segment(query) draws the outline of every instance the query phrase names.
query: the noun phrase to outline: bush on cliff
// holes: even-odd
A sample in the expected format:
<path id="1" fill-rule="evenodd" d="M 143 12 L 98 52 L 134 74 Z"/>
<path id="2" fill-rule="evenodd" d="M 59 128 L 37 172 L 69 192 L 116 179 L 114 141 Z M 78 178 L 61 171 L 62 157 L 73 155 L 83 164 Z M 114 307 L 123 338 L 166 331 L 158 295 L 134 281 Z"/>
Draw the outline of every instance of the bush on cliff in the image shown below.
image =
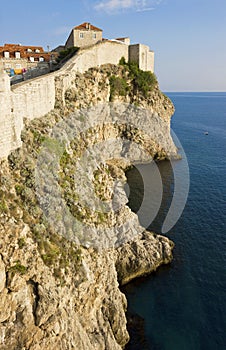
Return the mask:
<path id="1" fill-rule="evenodd" d="M 110 101 L 112 101 L 116 93 L 117 94 L 120 96 L 126 96 L 126 95 L 129 91 L 129 87 L 125 79 L 123 78 L 117 77 L 114 75 L 113 74 L 110 78 Z"/>
<path id="2" fill-rule="evenodd" d="M 146 97 L 149 91 L 150 91 L 156 86 L 157 82 L 157 80 L 155 74 L 149 71 L 144 71 L 139 68 L 137 63 L 133 62 L 128 63 L 129 71 L 129 76 L 131 77 L 135 91 L 135 92 L 140 91 Z"/>
<path id="3" fill-rule="evenodd" d="M 128 64 L 123 56 L 119 61 L 119 65 L 125 66 L 129 73 L 129 77 L 131 80 L 132 85 L 134 90 L 133 92 L 135 93 L 140 92 L 146 97 L 147 97 L 149 91 L 153 90 L 157 83 L 157 79 L 155 75 L 155 74 L 150 71 L 145 71 L 141 70 L 136 62 L 128 62 Z"/>

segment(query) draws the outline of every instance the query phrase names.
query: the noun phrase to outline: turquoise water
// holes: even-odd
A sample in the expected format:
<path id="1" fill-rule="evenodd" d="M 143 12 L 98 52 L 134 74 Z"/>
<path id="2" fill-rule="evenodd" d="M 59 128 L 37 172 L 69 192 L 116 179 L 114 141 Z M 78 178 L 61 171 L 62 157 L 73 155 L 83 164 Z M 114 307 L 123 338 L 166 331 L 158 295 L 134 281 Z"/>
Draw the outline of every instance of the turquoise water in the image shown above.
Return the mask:
<path id="1" fill-rule="evenodd" d="M 190 187 L 188 199 L 182 215 L 174 227 L 166 235 L 175 242 L 173 262 L 168 266 L 163 267 L 149 277 L 129 284 L 123 290 L 127 295 L 129 306 L 129 311 L 144 318 L 146 345 L 145 349 L 160 350 L 221 350 L 226 349 L 226 174 L 226 93 L 167 93 L 177 108 L 172 120 L 172 128 L 179 139 L 187 156 L 190 172 Z M 173 185 L 173 177 L 171 163 L 166 161 L 158 164 L 164 184 L 164 193 L 161 207 L 158 215 L 149 228 L 160 233 L 162 225 L 172 199 Z M 139 207 L 142 197 L 142 182 L 136 169 L 128 171 L 128 180 L 131 189 L 130 196 L 130 206 L 135 212 Z M 144 349 L 144 346 L 132 340 L 128 349 Z M 143 171 L 148 170 L 147 165 L 143 165 Z M 209 135 L 204 135 L 207 130 Z"/>

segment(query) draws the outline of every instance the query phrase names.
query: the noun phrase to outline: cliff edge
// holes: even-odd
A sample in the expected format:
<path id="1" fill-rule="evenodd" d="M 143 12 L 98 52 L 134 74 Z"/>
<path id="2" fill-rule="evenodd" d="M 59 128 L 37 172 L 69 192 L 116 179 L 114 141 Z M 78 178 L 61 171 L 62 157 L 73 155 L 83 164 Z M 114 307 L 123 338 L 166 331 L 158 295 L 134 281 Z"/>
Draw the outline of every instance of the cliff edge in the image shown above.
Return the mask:
<path id="1" fill-rule="evenodd" d="M 125 314 L 127 302 L 119 287 L 137 277 L 151 273 L 160 265 L 169 263 L 172 259 L 173 244 L 169 239 L 145 230 L 139 223 L 137 216 L 126 206 L 127 198 L 123 187 L 126 182 L 124 170 L 134 162 L 166 159 L 177 156 L 177 150 L 170 136 L 170 118 L 174 111 L 171 101 L 159 91 L 157 81 L 149 82 L 149 89 L 135 77 L 124 64 L 120 66 L 108 65 L 90 69 L 83 74 L 75 73 L 70 87 L 65 90 L 61 75 L 56 80 L 56 104 L 54 110 L 41 118 L 26 121 L 21 137 L 23 142 L 22 147 L 12 152 L 7 159 L 1 161 L 0 175 L 1 195 L 0 219 L 0 343 L 3 350 L 14 349 L 45 350 L 58 349 L 110 349 L 122 349 L 129 340 Z M 98 197 L 102 210 L 94 210 L 96 204 L 94 197 Z M 95 195 L 90 195 L 92 188 Z M 83 203 L 84 197 L 89 198 Z"/>

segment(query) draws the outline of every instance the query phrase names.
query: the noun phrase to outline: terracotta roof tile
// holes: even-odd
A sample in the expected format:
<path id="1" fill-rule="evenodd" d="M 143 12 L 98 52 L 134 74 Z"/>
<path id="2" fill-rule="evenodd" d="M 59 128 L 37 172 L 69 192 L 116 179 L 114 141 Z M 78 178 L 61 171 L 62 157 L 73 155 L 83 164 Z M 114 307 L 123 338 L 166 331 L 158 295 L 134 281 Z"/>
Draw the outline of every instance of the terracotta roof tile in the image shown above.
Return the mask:
<path id="1" fill-rule="evenodd" d="M 96 27 L 89 23 L 87 22 L 85 22 L 75 27 L 74 28 L 74 29 L 81 30 L 88 30 L 99 31 L 103 31 L 103 30 L 97 27 Z"/>
<path id="2" fill-rule="evenodd" d="M 39 50 L 40 52 L 44 52 L 43 48 L 39 46 L 27 46 L 26 44 L 26 46 L 18 44 L 4 44 L 5 45 L 0 47 L 1 52 L 2 50 L 7 51 L 14 51 L 12 50 L 16 51 L 16 50 L 21 52 L 23 51 L 27 51 L 27 49 L 31 49 L 32 51 Z"/>
<path id="3" fill-rule="evenodd" d="M 15 58 L 15 52 L 20 52 L 20 58 L 28 59 L 31 57 L 33 57 L 37 59 L 40 57 L 42 57 L 47 61 L 49 61 L 52 54 L 55 54 L 53 53 L 49 53 L 44 51 L 42 47 L 38 46 L 25 46 L 17 44 L 5 44 L 4 46 L 0 46 L 0 58 L 3 58 L 4 56 L 4 52 L 9 52 L 10 58 Z M 39 50 L 39 52 L 35 52 L 35 50 Z M 29 48 L 31 51 L 30 53 L 28 50 Z"/>

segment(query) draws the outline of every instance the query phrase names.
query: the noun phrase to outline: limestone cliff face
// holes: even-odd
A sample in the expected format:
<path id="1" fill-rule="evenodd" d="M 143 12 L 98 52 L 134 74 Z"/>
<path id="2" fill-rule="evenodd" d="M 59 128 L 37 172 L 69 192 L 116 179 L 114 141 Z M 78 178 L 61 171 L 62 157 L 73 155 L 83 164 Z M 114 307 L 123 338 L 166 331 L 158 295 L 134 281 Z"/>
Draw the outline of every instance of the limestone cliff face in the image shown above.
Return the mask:
<path id="1" fill-rule="evenodd" d="M 119 289 L 119 285 L 155 270 L 159 265 L 171 262 L 173 244 L 168 239 L 147 231 L 139 225 L 138 218 L 126 205 L 126 197 L 122 187 L 126 180 L 123 170 L 134 161 L 153 159 L 164 159 L 178 154 L 169 133 L 170 127 L 170 117 L 174 111 L 172 103 L 160 92 L 157 86 L 145 97 L 141 94 L 128 88 L 124 94 L 115 92 L 113 97 L 110 82 L 110 76 L 125 77 L 121 67 L 108 65 L 90 70 L 83 75 L 76 73 L 74 83 L 65 93 L 59 77 L 57 88 L 58 98 L 56 108 L 50 113 L 42 118 L 28 122 L 22 134 L 23 147 L 13 152 L 7 160 L 1 161 L 0 174 L 1 195 L 0 217 L 0 348 L 4 350 L 14 349 L 49 350 L 54 349 L 105 350 L 122 349 L 129 340 L 129 335 L 126 329 L 126 299 Z M 93 167 L 87 169 L 84 181 L 81 168 L 76 167 L 84 152 L 105 141 L 101 156 L 110 151 L 92 173 Z M 109 211 L 103 214 L 90 208 L 95 204 L 91 196 L 89 206 L 82 205 L 79 196 L 82 187 L 84 197 L 88 188 L 85 181 L 92 185 L 96 196 L 107 203 L 115 197 L 114 206 L 123 203 L 116 211 L 111 204 Z M 60 166 L 55 171 L 63 202 L 54 195 L 53 182 L 48 182 L 48 170 L 53 159 L 59 157 Z M 37 189 L 37 170 L 45 139 L 50 151 L 46 156 L 44 164 L 38 175 L 44 182 L 44 196 Z M 64 202 L 78 222 L 84 222 L 78 235 L 78 226 L 72 225 L 65 211 L 60 211 Z M 56 133 L 62 137 L 65 145 L 63 150 L 49 138 L 55 127 L 60 124 L 61 129 L 55 129 Z M 62 124 L 65 132 L 71 125 L 73 114 L 73 132 L 77 130 L 75 142 L 62 133 Z M 86 115 L 90 117 L 88 124 L 84 124 L 84 107 L 91 106 Z M 76 187 L 73 175 L 75 171 L 79 180 Z M 74 112 L 79 108 L 83 108 L 82 115 Z M 97 114 L 95 105 L 100 106 L 101 113 Z M 106 105 L 110 98 L 114 103 Z M 106 141 L 110 145 L 106 152 Z M 132 84 L 128 77 L 128 87 Z M 148 130 L 144 128 L 146 124 L 150 126 Z M 111 190 L 115 183 L 116 190 Z M 145 150 L 143 155 L 139 148 Z M 134 104 L 137 109 L 134 115 Z M 51 206 L 47 206 L 51 198 Z M 118 140 L 116 144 L 111 140 Z"/>

